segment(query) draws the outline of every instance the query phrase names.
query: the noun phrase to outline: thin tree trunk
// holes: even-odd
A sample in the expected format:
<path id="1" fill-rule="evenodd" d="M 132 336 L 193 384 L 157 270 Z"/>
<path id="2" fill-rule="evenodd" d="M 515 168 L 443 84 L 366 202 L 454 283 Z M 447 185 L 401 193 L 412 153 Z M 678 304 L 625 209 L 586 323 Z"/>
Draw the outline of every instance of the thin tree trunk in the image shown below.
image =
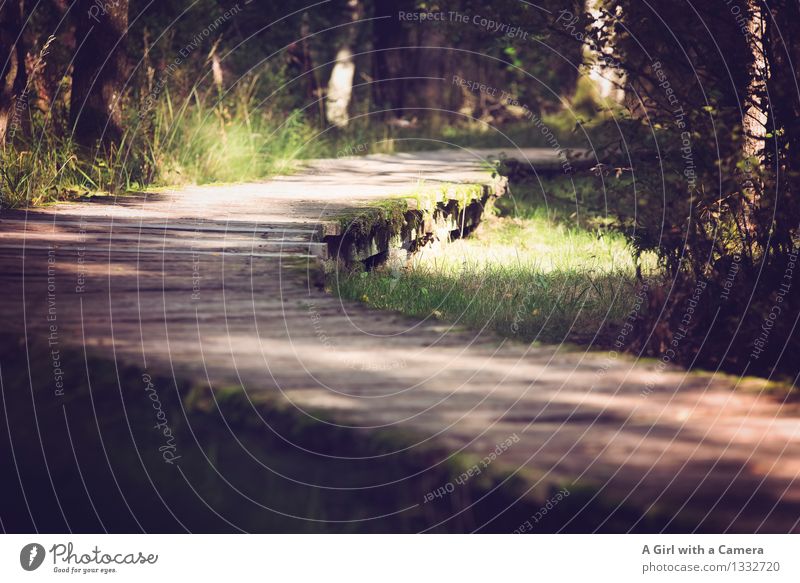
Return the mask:
<path id="1" fill-rule="evenodd" d="M 742 122 L 743 132 L 743 154 L 746 159 L 745 171 L 742 225 L 745 237 L 750 248 L 759 235 L 756 215 L 759 203 L 758 198 L 763 186 L 758 173 L 753 166 L 764 166 L 764 151 L 768 113 L 766 106 L 767 94 L 768 68 L 764 45 L 765 35 L 765 15 L 762 10 L 760 0 L 747 0 L 746 11 L 743 17 L 747 19 L 747 40 L 751 57 L 751 67 L 748 85 L 745 97 L 745 105 Z"/>
<path id="2" fill-rule="evenodd" d="M 356 22 L 361 18 L 362 8 L 359 0 L 348 0 L 347 4 L 349 17 L 353 24 L 348 25 L 342 45 L 338 52 L 328 85 L 326 103 L 326 117 L 329 123 L 340 128 L 346 127 L 349 122 L 348 108 L 352 97 L 353 82 L 355 71 L 355 65 L 353 57 L 358 31 Z"/>
<path id="3" fill-rule="evenodd" d="M 122 124 L 121 94 L 126 78 L 126 53 L 123 40 L 128 28 L 128 0 L 117 0 L 105 3 L 102 11 L 98 10 L 98 4 L 92 0 L 80 0 L 78 8 L 79 23 L 77 37 L 78 52 L 74 67 L 70 108 L 70 119 L 75 139 L 79 144 L 90 147 L 101 141 L 106 144 L 118 142 L 123 134 Z"/>
<path id="4" fill-rule="evenodd" d="M 25 53 L 22 40 L 22 22 L 23 4 L 22 0 L 8 0 L 4 2 L 0 0 L 0 147 L 4 144 L 9 133 L 13 134 L 18 128 L 22 121 L 21 107 L 25 103 L 19 102 L 17 98 L 24 89 L 26 82 L 25 67 L 24 63 Z"/>

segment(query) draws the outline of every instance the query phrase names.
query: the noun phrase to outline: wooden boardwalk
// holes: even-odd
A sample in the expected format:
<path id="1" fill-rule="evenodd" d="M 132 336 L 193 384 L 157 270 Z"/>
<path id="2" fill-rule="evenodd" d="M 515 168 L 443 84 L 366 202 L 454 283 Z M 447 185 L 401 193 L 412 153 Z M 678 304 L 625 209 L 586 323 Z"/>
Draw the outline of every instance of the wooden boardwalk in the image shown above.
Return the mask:
<path id="1" fill-rule="evenodd" d="M 0 214 L 0 257 L 4 294 L 0 315 L 10 330 L 26 330 L 29 339 L 48 337 L 55 322 L 60 346 L 78 346 L 148 372 L 197 379 L 215 386 L 237 382 L 254 399 L 266 394 L 286 401 L 313 418 L 317 412 L 354 431 L 400 429 L 416 442 L 484 456 L 515 434 L 519 439 L 493 463 L 527 480 L 531 486 L 590 484 L 605 498 L 641 508 L 682 509 L 710 529 L 800 531 L 800 417 L 796 408 L 747 391 L 734 391 L 734 379 L 666 370 L 614 354 L 548 346 L 532 347 L 477 330 L 465 330 L 431 319 L 417 320 L 372 310 L 325 294 L 301 266 L 321 253 L 324 223 L 357 203 L 413 191 L 423 181 L 480 183 L 490 179 L 480 153 L 424 153 L 316 162 L 307 173 L 256 184 L 200 187 L 67 204 Z M 526 152 L 537 165 L 557 162 L 546 150 Z"/>

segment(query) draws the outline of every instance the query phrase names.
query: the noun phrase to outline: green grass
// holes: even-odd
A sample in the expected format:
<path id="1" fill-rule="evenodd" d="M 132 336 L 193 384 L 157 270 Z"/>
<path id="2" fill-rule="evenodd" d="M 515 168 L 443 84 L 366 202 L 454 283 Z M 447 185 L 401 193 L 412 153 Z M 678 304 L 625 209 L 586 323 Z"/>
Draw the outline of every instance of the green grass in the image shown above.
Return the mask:
<path id="1" fill-rule="evenodd" d="M 360 153 L 367 154 L 437 149 L 447 147 L 494 148 L 537 147 L 577 147 L 589 145 L 583 130 L 592 135 L 603 130 L 601 115 L 577 129 L 575 115 L 565 112 L 542 116 L 542 126 L 524 120 L 496 127 L 475 121 L 433 127 L 423 122 L 412 128 L 390 127 L 381 117 L 356 116 L 346 130 L 333 132 L 307 118 L 286 103 L 263 103 L 264 90 L 277 82 L 267 73 L 245 78 L 220 100 L 217 87 L 195 87 L 179 98 L 166 89 L 148 107 L 128 100 L 124 113 L 126 131 L 120 143 L 98 150 L 79 149 L 69 138 L 70 131 L 63 110 L 48 116 L 36 110 L 10 142 L 0 148 L 0 206 L 5 207 L 34 206 L 94 193 L 120 194 L 151 187 L 251 181 L 296 171 L 298 160 Z M 549 139 L 541 132 L 543 126 L 553 133 Z"/>
<path id="2" fill-rule="evenodd" d="M 31 130 L 0 149 L 0 203 L 4 207 L 34 206 L 91 193 L 122 193 L 154 186 L 250 181 L 292 171 L 297 159 L 329 155 L 327 141 L 313 139 L 317 132 L 308 121 L 295 112 L 285 115 L 269 109 L 256 107 L 256 84 L 241 83 L 224 101 L 218 102 L 213 92 L 195 90 L 177 104 L 166 90 L 152 109 L 139 116 L 136 108 L 129 104 L 126 114 L 126 132 L 118 145 L 90 151 L 77 147 L 68 137 L 67 128 L 37 114 L 30 120 Z"/>
<path id="3" fill-rule="evenodd" d="M 0 206 L 5 207 L 33 206 L 78 193 L 76 188 L 89 181 L 82 175 L 79 181 L 75 179 L 80 172 L 79 162 L 70 147 L 38 147 L 34 146 L 28 147 L 23 146 L 16 148 L 0 148 Z"/>
<path id="4" fill-rule="evenodd" d="M 424 250 L 406 268 L 384 267 L 369 271 L 357 269 L 331 276 L 329 286 L 342 297 L 360 300 L 375 308 L 392 310 L 419 317 L 430 317 L 477 328 L 487 326 L 504 335 L 529 341 L 560 342 L 564 341 L 608 343 L 615 330 L 635 307 L 638 288 L 635 263 L 624 237 L 604 226 L 604 217 L 564 202 L 566 186 L 563 178 L 545 182 L 545 193 L 531 185 L 515 189 L 512 196 L 498 205 L 500 216 L 485 221 L 474 235 L 435 250 Z M 655 273 L 654 263 L 648 259 L 643 266 L 647 274 Z"/>
<path id="5" fill-rule="evenodd" d="M 357 119 L 345 130 L 336 135 L 325 136 L 332 141 L 332 152 L 351 152 L 356 145 L 362 145 L 361 153 L 371 154 L 421 151 L 451 147 L 478 148 L 504 148 L 510 151 L 517 147 L 553 147 L 553 139 L 542 134 L 541 127 L 545 126 L 551 131 L 558 145 L 562 147 L 589 147 L 590 143 L 586 136 L 576 125 L 578 119 L 568 111 L 542 116 L 543 126 L 538 126 L 530 121 L 522 120 L 512 123 L 490 125 L 476 120 L 467 122 L 462 121 L 437 127 L 429 127 L 421 122 L 417 127 L 403 128 L 390 127 L 379 118 L 367 117 Z M 598 117 L 582 126 L 594 142 L 597 132 L 607 133 L 602 117 Z"/>
<path id="6" fill-rule="evenodd" d="M 235 95 L 222 103 L 211 104 L 208 96 L 202 96 L 196 91 L 179 106 L 173 105 L 168 94 L 154 114 L 152 121 L 153 131 L 145 133 L 150 136 L 140 148 L 157 171 L 151 180 L 155 184 L 234 182 L 256 180 L 293 171 L 295 160 L 323 156 L 329 153 L 325 141 L 315 139 L 317 132 L 297 111 L 284 116 L 268 109 L 258 110 L 253 96 L 245 86 L 244 95 Z"/>
<path id="7" fill-rule="evenodd" d="M 124 114 L 126 131 L 119 144 L 96 150 L 79 149 L 69 138 L 70 132 L 64 112 L 47 115 L 35 111 L 9 143 L 0 147 L 0 206 L 5 207 L 34 206 L 94 193 L 120 194 L 151 187 L 253 181 L 295 171 L 298 160 L 360 153 L 367 154 L 459 147 L 482 148 L 553 147 L 553 139 L 562 147 L 587 145 L 586 137 L 575 126 L 577 119 L 568 112 L 542 116 L 543 126 L 524 120 L 494 128 L 478 121 L 431 127 L 422 121 L 419 126 L 403 129 L 389 126 L 383 119 L 371 116 L 355 117 L 346 131 L 328 131 L 285 103 L 263 104 L 264 88 L 275 84 L 274 77 L 253 75 L 239 82 L 220 102 L 217 87 L 195 87 L 179 98 L 166 89 L 148 107 L 128 100 Z M 595 120 L 583 126 L 590 134 L 600 129 Z M 546 139 L 540 128 L 546 126 L 555 138 Z"/>

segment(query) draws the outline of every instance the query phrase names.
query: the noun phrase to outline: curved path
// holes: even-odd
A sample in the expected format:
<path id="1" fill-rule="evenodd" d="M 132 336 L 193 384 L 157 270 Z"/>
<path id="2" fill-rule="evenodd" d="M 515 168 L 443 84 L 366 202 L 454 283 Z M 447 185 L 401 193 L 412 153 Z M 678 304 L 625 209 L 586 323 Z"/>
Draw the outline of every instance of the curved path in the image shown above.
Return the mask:
<path id="1" fill-rule="evenodd" d="M 547 346 L 532 347 L 477 331 L 462 330 L 433 320 L 419 321 L 345 302 L 323 292 L 317 276 L 301 267 L 322 253 L 326 221 L 361 202 L 414 191 L 421 182 L 484 182 L 490 180 L 482 160 L 490 151 L 407 154 L 315 162 L 305 173 L 257 184 L 199 187 L 58 205 L 33 211 L 5 212 L 0 218 L 0 261 L 5 293 L 0 318 L 31 336 L 47 336 L 55 312 L 59 345 L 80 345 L 143 370 L 211 381 L 212 386 L 240 383 L 252 399 L 264 395 L 286 401 L 312 416 L 318 412 L 357 431 L 389 427 L 402 430 L 414 441 L 484 456 L 515 433 L 520 438 L 494 462 L 500 470 L 515 471 L 541 493 L 543 486 L 589 484 L 603 497 L 641 508 L 681 509 L 708 530 L 797 532 L 800 516 L 800 425 L 797 408 L 758 394 L 759 380 L 740 381 L 750 390 L 733 390 L 736 380 L 669 369 L 659 373 L 653 364 L 611 354 Z M 548 150 L 525 151 L 537 167 L 559 164 Z"/>

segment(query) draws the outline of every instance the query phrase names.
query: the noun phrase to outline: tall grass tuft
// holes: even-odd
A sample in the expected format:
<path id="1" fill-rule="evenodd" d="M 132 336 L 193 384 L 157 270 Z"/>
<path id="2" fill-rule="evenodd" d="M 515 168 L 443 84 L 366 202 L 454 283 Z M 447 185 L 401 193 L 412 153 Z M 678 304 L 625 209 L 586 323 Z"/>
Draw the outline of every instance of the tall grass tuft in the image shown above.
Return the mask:
<path id="1" fill-rule="evenodd" d="M 148 138 L 140 149 L 146 157 L 147 166 L 155 169 L 150 181 L 157 184 L 232 182 L 262 179 L 273 175 L 291 171 L 297 159 L 324 155 L 324 145 L 314 138 L 317 132 L 296 110 L 284 115 L 257 103 L 257 83 L 241 82 L 225 100 L 218 101 L 209 94 L 203 95 L 196 89 L 180 104 L 174 104 L 168 92 L 152 116 L 152 130 L 143 133 Z"/>
<path id="2" fill-rule="evenodd" d="M 89 150 L 80 148 L 71 141 L 68 128 L 54 123 L 50 117 L 31 115 L 28 131 L 0 149 L 0 206 L 7 207 L 33 206 L 91 193 L 120 194 L 149 187 L 259 180 L 281 173 L 291 172 L 297 159 L 323 156 L 327 144 L 314 138 L 317 130 L 295 110 L 287 114 L 257 102 L 258 78 L 238 83 L 222 100 L 215 90 L 192 89 L 187 97 L 177 102 L 166 89 L 149 110 L 128 108 L 126 130 L 119 144 Z"/>

